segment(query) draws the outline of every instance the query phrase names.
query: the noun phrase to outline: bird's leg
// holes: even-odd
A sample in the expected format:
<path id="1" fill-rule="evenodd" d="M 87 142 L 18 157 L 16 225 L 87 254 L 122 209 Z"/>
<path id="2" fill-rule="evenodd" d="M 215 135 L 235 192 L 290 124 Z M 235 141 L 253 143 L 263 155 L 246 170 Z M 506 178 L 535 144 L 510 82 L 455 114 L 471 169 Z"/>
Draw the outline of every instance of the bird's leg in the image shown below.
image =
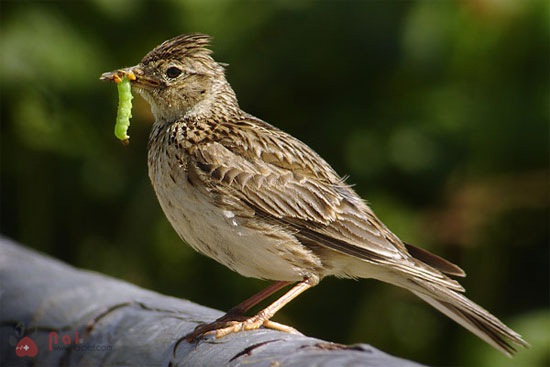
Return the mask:
<path id="1" fill-rule="evenodd" d="M 254 316 L 242 321 L 237 321 L 231 322 L 229 326 L 222 328 L 216 329 L 216 337 L 219 338 L 234 332 L 237 332 L 245 330 L 254 330 L 259 328 L 262 326 L 273 329 L 291 333 L 297 333 L 297 330 L 291 327 L 270 321 L 270 319 L 278 311 L 295 298 L 306 290 L 318 283 L 316 282 L 311 282 L 310 279 L 306 279 L 297 284 L 286 293 L 267 307 Z"/>
<path id="2" fill-rule="evenodd" d="M 288 281 L 278 281 L 273 283 L 261 291 L 232 308 L 231 308 L 223 318 L 227 316 L 240 316 L 276 292 L 292 283 Z"/>
<path id="3" fill-rule="evenodd" d="M 232 308 L 223 316 L 211 323 L 197 326 L 194 331 L 186 336 L 186 340 L 190 342 L 204 334 L 217 329 L 225 327 L 230 323 L 233 322 L 246 320 L 246 317 L 243 317 L 244 313 L 279 290 L 292 283 L 288 281 L 278 281 L 273 283 L 259 292 Z"/>
<path id="4" fill-rule="evenodd" d="M 292 288 L 286 293 L 267 307 L 254 316 L 247 318 L 240 317 L 246 310 L 252 307 L 275 292 L 288 284 L 288 282 L 276 282 L 256 295 L 246 300 L 232 309 L 235 313 L 231 315 L 231 311 L 226 315 L 210 324 L 198 326 L 191 334 L 187 335 L 185 339 L 190 342 L 203 335 L 209 332 L 215 331 L 217 339 L 231 333 L 246 330 L 254 330 L 263 326 L 267 328 L 293 333 L 298 333 L 295 329 L 291 327 L 270 321 L 271 317 L 288 303 L 300 294 L 318 283 L 318 281 L 310 278 L 306 278 Z"/>

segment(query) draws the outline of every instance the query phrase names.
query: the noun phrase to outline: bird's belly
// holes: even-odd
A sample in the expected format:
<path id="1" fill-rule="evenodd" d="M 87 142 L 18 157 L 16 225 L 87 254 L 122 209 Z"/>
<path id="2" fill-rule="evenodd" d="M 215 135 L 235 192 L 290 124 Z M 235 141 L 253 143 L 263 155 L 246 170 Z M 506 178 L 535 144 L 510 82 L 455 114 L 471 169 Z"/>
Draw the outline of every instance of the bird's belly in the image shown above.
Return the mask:
<path id="1" fill-rule="evenodd" d="M 264 225 L 263 229 L 258 227 L 261 223 L 250 224 L 253 219 L 238 217 L 231 211 L 218 208 L 205 193 L 191 185 L 186 179 L 178 180 L 158 180 L 158 177 L 151 177 L 160 203 L 166 216 L 180 237 L 197 251 L 210 257 L 244 276 L 265 279 L 275 280 L 298 281 L 309 275 L 318 273 L 322 267 L 320 260 L 314 253 L 298 242 L 294 236 L 280 228 Z"/>

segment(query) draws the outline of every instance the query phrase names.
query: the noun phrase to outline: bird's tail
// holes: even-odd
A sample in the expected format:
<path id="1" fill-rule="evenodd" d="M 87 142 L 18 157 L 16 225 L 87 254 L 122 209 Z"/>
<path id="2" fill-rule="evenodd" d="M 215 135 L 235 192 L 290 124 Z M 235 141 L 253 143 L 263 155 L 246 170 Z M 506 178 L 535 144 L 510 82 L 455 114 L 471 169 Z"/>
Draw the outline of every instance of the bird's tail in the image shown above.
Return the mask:
<path id="1" fill-rule="evenodd" d="M 498 319 L 480 306 L 470 300 L 462 294 L 443 285 L 427 281 L 423 279 L 409 279 L 407 285 L 401 285 L 410 290 L 419 297 L 470 331 L 498 350 L 510 357 L 517 351 L 517 347 L 528 347 L 529 345 L 520 335 L 508 327 Z"/>

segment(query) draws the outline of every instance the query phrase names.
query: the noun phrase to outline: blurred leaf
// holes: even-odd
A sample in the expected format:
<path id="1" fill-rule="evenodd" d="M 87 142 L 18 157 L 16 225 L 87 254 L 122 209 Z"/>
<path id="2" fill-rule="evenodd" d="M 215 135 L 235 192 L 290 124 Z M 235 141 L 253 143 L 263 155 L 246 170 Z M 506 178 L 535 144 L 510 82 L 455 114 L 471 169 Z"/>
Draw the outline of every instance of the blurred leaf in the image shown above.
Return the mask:
<path id="1" fill-rule="evenodd" d="M 0 48 L 8 51 L 3 53 L 0 66 L 0 77 L 7 89 L 20 88 L 24 85 L 32 85 L 49 86 L 62 90 L 77 90 L 87 87 L 97 82 L 98 76 L 96 71 L 100 62 L 100 56 L 91 39 L 82 34 L 68 21 L 43 7 L 35 5 L 22 11 L 15 11 L 3 26 L 3 34 L 0 40 Z"/>

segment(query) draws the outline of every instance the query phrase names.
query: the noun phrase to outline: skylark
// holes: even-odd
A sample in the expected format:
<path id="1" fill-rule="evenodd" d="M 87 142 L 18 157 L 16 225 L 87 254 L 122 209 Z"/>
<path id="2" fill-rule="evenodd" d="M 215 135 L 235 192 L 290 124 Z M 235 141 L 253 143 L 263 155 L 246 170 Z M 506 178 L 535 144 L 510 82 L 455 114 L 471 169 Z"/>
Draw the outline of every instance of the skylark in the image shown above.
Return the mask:
<path id="1" fill-rule="evenodd" d="M 111 80 L 133 74 L 132 89 L 140 93 L 151 106 L 155 119 L 149 139 L 148 154 L 149 175 L 162 209 L 179 236 L 196 250 L 246 277 L 275 280 L 274 284 L 232 309 L 223 317 L 210 324 L 197 327 L 187 338 L 191 341 L 213 330 L 218 338 L 232 332 L 255 329 L 262 326 L 292 332 L 293 328 L 270 321 L 271 317 L 288 302 L 329 275 L 345 278 L 374 278 L 409 290 L 505 354 L 512 355 L 518 346 L 526 347 L 527 343 L 516 333 L 488 312 L 464 296 L 463 287 L 449 276 L 465 276 L 463 269 L 427 251 L 404 243 L 383 224 L 369 207 L 320 156 L 300 140 L 241 110 L 234 92 L 224 76 L 224 66 L 213 59 L 208 48 L 210 37 L 202 34 L 189 34 L 175 37 L 154 48 L 135 66 L 103 74 L 102 80 Z M 275 292 L 292 283 L 296 283 L 287 293 L 254 316 L 246 318 L 245 312 Z"/>

